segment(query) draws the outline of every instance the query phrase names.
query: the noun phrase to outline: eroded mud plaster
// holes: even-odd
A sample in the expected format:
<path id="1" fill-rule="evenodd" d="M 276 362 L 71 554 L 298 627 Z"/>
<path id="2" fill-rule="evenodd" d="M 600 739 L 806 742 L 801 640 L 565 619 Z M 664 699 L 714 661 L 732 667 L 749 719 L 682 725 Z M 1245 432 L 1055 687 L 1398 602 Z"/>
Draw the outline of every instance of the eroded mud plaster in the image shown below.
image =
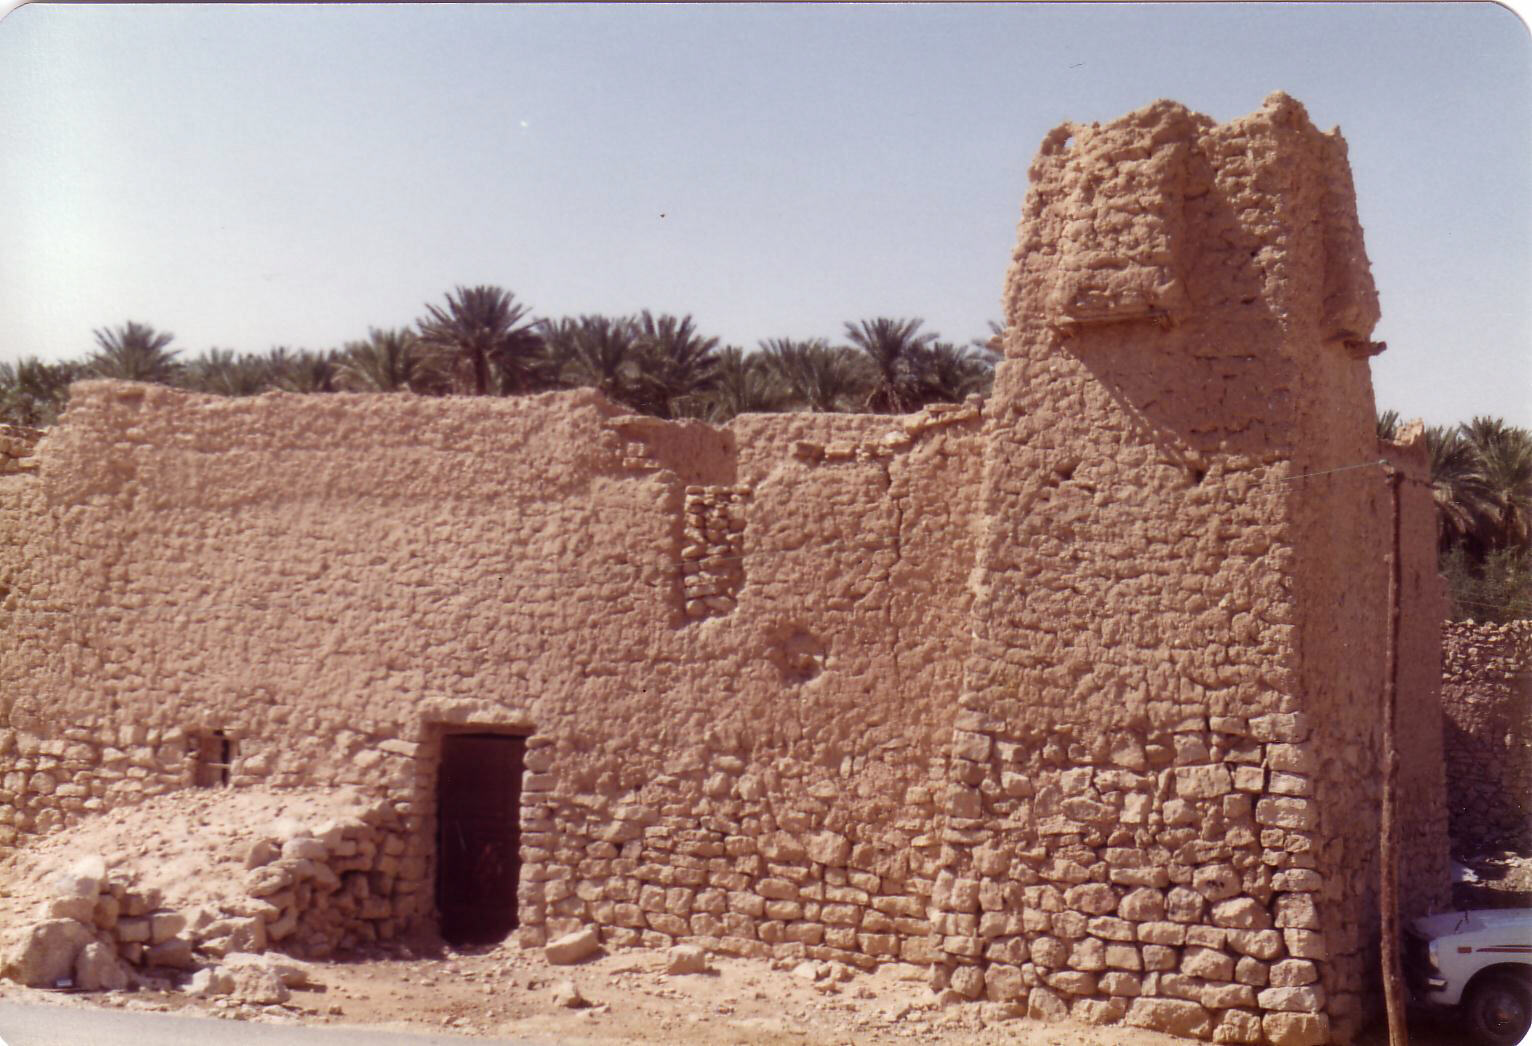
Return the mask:
<path id="1" fill-rule="evenodd" d="M 1035 162 L 1006 293 L 1005 357 L 991 399 L 905 418 L 831 415 L 744 416 L 721 428 L 627 416 L 590 390 L 507 400 L 271 395 L 236 401 L 99 381 L 75 386 L 65 421 L 0 476 L 0 756 L 7 846 L 105 808 L 193 783 L 197 738 L 231 739 L 231 785 L 352 784 L 393 803 L 406 840 L 386 900 L 362 934 L 390 935 L 432 915 L 436 762 L 444 732 L 479 728 L 525 733 L 518 934 L 529 945 L 590 922 L 615 946 L 692 939 L 731 953 L 918 962 L 961 996 L 1016 1001 L 1035 1016 L 1137 1024 L 1225 1042 L 1344 1042 L 1375 1003 L 1378 785 L 1389 522 L 1383 455 L 1419 473 L 1414 450 L 1378 446 L 1367 361 L 1377 312 L 1341 138 L 1315 130 L 1299 104 L 1275 94 L 1254 115 L 1223 125 L 1163 101 L 1109 124 L 1053 131 Z M 1407 848 L 1422 858 L 1403 886 L 1411 911 L 1445 899 L 1440 737 L 1434 740 L 1441 604 L 1428 519 L 1407 525 L 1406 621 L 1419 651 L 1403 667 Z"/>

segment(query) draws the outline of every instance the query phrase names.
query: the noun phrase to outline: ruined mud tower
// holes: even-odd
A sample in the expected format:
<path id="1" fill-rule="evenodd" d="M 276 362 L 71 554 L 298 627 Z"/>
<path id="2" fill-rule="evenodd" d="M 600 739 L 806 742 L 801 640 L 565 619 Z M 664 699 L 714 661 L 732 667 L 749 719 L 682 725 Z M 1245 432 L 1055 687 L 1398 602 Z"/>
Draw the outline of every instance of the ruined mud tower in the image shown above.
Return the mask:
<path id="1" fill-rule="evenodd" d="M 990 400 L 897 417 L 837 415 L 744 416 L 722 427 L 628 416 L 590 390 L 510 400 L 271 395 L 238 401 L 104 382 L 77 385 L 62 425 L 0 458 L 0 845 L 14 847 L 97 811 L 186 786 L 354 785 L 390 806 L 393 863 L 360 907 L 288 942 L 310 951 L 487 918 L 528 945 L 594 923 L 610 947 L 692 940 L 726 953 L 928 965 L 938 988 L 1040 1017 L 1138 1025 L 1221 1042 L 1346 1042 L 1378 1006 L 1378 805 L 1391 514 L 1380 458 L 1419 472 L 1418 448 L 1378 445 L 1367 360 L 1377 311 L 1341 138 L 1316 131 L 1297 102 L 1275 94 L 1253 115 L 1222 125 L 1163 101 L 1108 124 L 1056 129 L 1037 156 L 1006 292 L 1005 356 Z M 1428 494 L 1406 488 L 1400 684 L 1401 896 L 1406 916 L 1443 903 L 1447 887 L 1439 705 L 1441 599 Z M 462 783 L 503 796 L 500 895 L 476 898 L 445 841 Z"/>

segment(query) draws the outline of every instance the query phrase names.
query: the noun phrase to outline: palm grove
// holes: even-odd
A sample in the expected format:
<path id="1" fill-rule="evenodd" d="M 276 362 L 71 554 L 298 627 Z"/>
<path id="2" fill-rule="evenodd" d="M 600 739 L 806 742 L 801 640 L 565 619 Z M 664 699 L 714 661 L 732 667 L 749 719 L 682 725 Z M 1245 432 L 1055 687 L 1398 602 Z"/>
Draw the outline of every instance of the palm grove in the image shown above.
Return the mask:
<path id="1" fill-rule="evenodd" d="M 643 312 L 634 316 L 587 315 L 541 320 L 502 287 L 458 287 L 406 329 L 371 330 L 366 338 L 326 352 L 276 347 L 264 353 L 237 353 L 215 348 L 188 359 L 171 346 L 173 335 L 136 322 L 95 332 L 96 351 L 80 362 L 47 363 L 32 359 L 0 366 L 0 420 L 31 426 L 50 425 L 62 409 L 70 381 L 92 377 L 152 382 L 227 396 L 248 396 L 271 390 L 298 392 L 403 392 L 424 395 L 513 395 L 587 386 L 636 411 L 666 418 L 698 418 L 721 423 L 740 413 L 796 410 L 903 413 L 935 402 L 955 402 L 990 389 L 997 353 L 986 345 L 956 346 L 925 330 L 921 320 L 882 317 L 846 324 L 844 343 L 775 338 L 749 353 L 699 332 L 691 318 Z"/>
<path id="2" fill-rule="evenodd" d="M 240 353 L 214 348 L 189 358 L 172 347 L 173 335 L 136 322 L 95 332 L 96 348 L 85 360 L 50 363 L 32 359 L 0 364 L 0 422 L 36 427 L 52 425 L 63 408 L 71 381 L 93 377 L 160 383 L 223 396 L 248 396 L 275 389 L 301 393 L 388 392 L 435 396 L 457 394 L 506 396 L 586 386 L 633 410 L 664 418 L 697 418 L 720 423 L 742 413 L 792 411 L 903 413 L 989 391 L 997 358 L 996 339 L 961 347 L 942 340 L 918 319 L 875 318 L 845 323 L 842 342 L 772 338 L 750 353 L 699 332 L 690 316 L 652 315 L 539 318 L 502 287 L 459 287 L 405 329 L 370 330 L 366 338 L 326 352 L 275 347 L 264 353 Z M 1438 511 L 1441 564 L 1452 590 L 1455 617 L 1498 621 L 1532 617 L 1532 432 L 1495 419 L 1478 418 L 1465 425 L 1427 429 L 1432 484 Z M 1379 417 L 1379 435 L 1393 435 L 1400 419 L 1391 411 Z"/>

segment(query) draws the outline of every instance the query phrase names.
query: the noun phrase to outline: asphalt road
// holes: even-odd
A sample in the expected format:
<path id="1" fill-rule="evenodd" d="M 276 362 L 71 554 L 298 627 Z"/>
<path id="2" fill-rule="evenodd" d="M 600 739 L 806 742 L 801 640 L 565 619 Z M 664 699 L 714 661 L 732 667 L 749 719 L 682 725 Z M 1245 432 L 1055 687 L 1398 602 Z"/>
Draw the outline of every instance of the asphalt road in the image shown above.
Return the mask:
<path id="1" fill-rule="evenodd" d="M 519 1046 L 537 1046 L 533 1039 L 470 1039 L 458 1036 L 388 1032 L 368 1028 L 304 1027 L 108 1009 L 81 1008 L 39 1004 L 0 1002 L 0 1046 L 287 1046 Z"/>

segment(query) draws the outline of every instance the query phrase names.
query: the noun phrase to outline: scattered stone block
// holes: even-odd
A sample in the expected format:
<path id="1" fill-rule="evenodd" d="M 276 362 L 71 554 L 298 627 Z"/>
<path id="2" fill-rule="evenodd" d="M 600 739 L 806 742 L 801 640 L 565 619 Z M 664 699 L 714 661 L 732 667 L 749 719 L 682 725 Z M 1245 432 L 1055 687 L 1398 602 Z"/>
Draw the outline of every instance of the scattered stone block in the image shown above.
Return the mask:
<path id="1" fill-rule="evenodd" d="M 600 940 L 596 929 L 591 925 L 562 936 L 546 944 L 544 950 L 547 961 L 555 965 L 566 965 L 576 963 L 594 954 L 600 948 Z"/>
<path id="2" fill-rule="evenodd" d="M 672 947 L 668 955 L 665 973 L 674 975 L 707 973 L 708 969 L 707 956 L 704 950 L 694 945 L 683 944 Z"/>
<path id="3" fill-rule="evenodd" d="M 5 964 L 5 973 L 9 978 L 29 987 L 52 986 L 61 979 L 72 977 L 76 958 L 82 948 L 94 940 L 90 930 L 80 922 L 70 919 L 50 919 L 35 924 L 26 931 Z"/>
<path id="4" fill-rule="evenodd" d="M 576 1009 L 588 1007 L 590 1003 L 583 995 L 577 985 L 571 980 L 564 980 L 555 986 L 553 994 L 553 1001 L 555 1005 L 564 1008 Z"/>

